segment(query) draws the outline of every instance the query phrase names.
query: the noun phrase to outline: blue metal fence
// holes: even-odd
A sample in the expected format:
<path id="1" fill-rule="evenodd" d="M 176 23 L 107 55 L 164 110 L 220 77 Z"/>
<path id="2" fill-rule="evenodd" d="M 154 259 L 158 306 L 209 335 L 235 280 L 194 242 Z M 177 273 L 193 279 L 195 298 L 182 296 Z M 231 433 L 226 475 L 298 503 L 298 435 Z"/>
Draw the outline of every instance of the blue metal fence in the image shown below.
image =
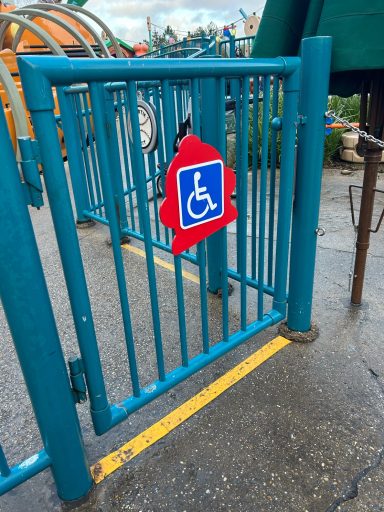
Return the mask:
<path id="1" fill-rule="evenodd" d="M 193 58 L 201 56 L 202 54 L 206 54 L 211 42 L 211 38 L 207 36 L 201 36 L 193 38 L 187 38 L 185 37 L 181 40 L 174 43 L 162 46 L 159 48 L 145 54 L 140 57 L 145 59 L 152 58 Z"/>
<path id="2" fill-rule="evenodd" d="M 175 59 L 170 67 L 167 60 L 131 61 L 129 67 L 125 60 L 81 61 L 58 57 L 26 57 L 18 60 L 26 101 L 40 148 L 45 184 L 73 315 L 95 432 L 101 435 L 149 402 L 267 327 L 285 319 L 287 307 L 287 284 L 300 75 L 300 58 L 246 60 L 206 59 L 199 61 Z M 227 149 L 226 114 L 232 110 L 235 120 L 236 203 L 239 213 L 236 229 L 236 249 L 231 252 L 227 227 L 198 244 L 194 249 L 173 258 L 179 332 L 180 364 L 170 368 L 165 359 L 154 251 L 160 249 L 169 259 L 171 233 L 159 223 L 158 209 L 161 198 L 156 195 L 158 179 L 160 194 L 164 192 L 164 174 L 175 152 L 174 143 L 181 122 L 190 116 L 192 132 L 217 148 L 226 159 Z M 93 220 L 107 225 L 110 231 L 132 393 L 119 403 L 111 403 L 107 394 L 84 269 L 54 114 L 53 87 L 57 91 L 78 223 Z M 71 451 L 71 471 L 60 472 L 67 459 L 53 448 L 61 435 L 48 427 L 51 403 L 39 415 L 46 454 L 45 463 L 26 476 L 19 473 L 17 481 L 9 483 L 9 471 L 4 454 L 0 452 L 0 492 L 4 492 L 51 463 L 60 495 L 64 500 L 85 495 L 90 487 L 89 474 L 73 408 L 68 404 L 53 421 L 65 416 L 74 438 Z M 143 382 L 138 363 L 131 310 L 134 291 L 128 289 L 120 240 L 126 235 L 144 244 L 154 343 L 153 348 L 158 376 L 154 383 Z M 18 188 L 14 169 L 4 176 L 0 188 L 3 238 L 0 243 L 0 278 L 9 271 L 6 255 L 15 248 L 8 208 L 9 203 L 25 212 L 18 218 L 19 228 L 30 234 L 34 260 L 29 267 L 18 271 L 18 285 L 36 275 L 43 279 L 29 218 L 20 192 L 3 203 L 9 187 Z M 199 278 L 201 329 L 201 349 L 192 357 L 187 334 L 183 278 L 184 261 L 195 264 Z M 154 106 L 159 135 L 157 150 L 147 155 L 142 153 L 138 112 L 140 97 Z M 320 77 L 317 92 L 306 105 L 305 117 L 312 126 L 321 127 L 326 106 L 327 71 L 324 66 L 324 76 Z M 221 290 L 221 334 L 218 340 L 212 337 L 209 327 L 207 287 L 213 294 Z M 228 278 L 238 281 L 240 321 L 236 329 L 229 323 Z M 14 338 L 16 347 L 32 357 L 37 348 L 26 326 L 21 324 Z M 44 333 L 55 328 L 50 315 L 50 304 L 42 285 L 35 293 L 35 308 L 42 299 Z M 10 327 L 19 305 L 9 297 L 14 282 L 1 288 L 1 294 Z M 28 362 L 21 351 L 19 355 L 31 396 L 37 405 L 46 398 L 28 377 Z M 316 38 L 306 43 L 320 56 L 329 56 L 328 38 Z M 57 392 L 67 400 L 71 397 L 67 376 L 62 375 L 62 388 Z M 306 240 L 298 240 L 293 250 L 313 245 L 316 241 L 311 236 Z M 309 231 L 313 228 L 304 220 L 302 210 L 295 221 Z M 304 171 L 320 165 L 307 154 Z M 59 341 L 53 336 L 57 349 L 57 366 L 63 364 Z M 302 66 L 303 76 L 313 72 L 309 58 Z M 256 305 L 250 306 L 250 292 L 256 294 Z M 277 173 L 277 147 L 279 143 L 280 169 Z M 291 289 L 302 284 L 290 282 Z M 26 294 L 26 309 L 31 298 Z M 150 205 L 149 193 L 154 195 Z M 321 148 L 322 138 L 316 144 Z M 298 169 L 299 180 L 303 171 Z"/>
<path id="3" fill-rule="evenodd" d="M 218 47 L 218 54 L 223 57 L 232 58 L 245 58 L 250 56 L 254 39 L 254 36 L 246 36 L 237 38 L 230 36 L 229 38 L 219 42 Z"/>

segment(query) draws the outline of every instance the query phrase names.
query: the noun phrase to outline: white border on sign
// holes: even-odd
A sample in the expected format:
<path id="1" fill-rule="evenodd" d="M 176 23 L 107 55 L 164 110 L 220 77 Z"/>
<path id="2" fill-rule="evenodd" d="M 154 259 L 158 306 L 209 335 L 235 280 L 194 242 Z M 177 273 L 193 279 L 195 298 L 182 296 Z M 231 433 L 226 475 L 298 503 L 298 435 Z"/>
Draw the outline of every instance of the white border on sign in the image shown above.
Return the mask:
<path id="1" fill-rule="evenodd" d="M 177 187 L 178 197 L 179 215 L 180 225 L 182 229 L 186 230 L 211 221 L 221 218 L 224 214 L 224 168 L 222 160 L 216 159 L 218 160 L 209 161 L 198 164 L 188 166 L 180 168 L 177 172 Z M 221 183 L 222 187 L 221 194 L 222 201 L 221 208 L 221 214 L 214 217 L 197 222 L 192 225 L 185 227 L 182 221 L 183 218 L 182 213 L 181 199 L 180 186 L 180 180 L 179 175 L 184 171 L 192 169 L 197 169 L 204 166 L 219 163 L 221 168 Z"/>

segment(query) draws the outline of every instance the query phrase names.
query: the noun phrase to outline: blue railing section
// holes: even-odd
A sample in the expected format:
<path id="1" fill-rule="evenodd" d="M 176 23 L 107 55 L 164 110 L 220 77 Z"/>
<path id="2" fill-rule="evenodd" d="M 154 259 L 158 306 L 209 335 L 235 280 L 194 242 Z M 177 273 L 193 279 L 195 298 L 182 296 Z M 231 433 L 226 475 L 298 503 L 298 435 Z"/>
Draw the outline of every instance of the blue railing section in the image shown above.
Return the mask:
<path id="1" fill-rule="evenodd" d="M 180 41 L 168 45 L 164 45 L 157 49 L 140 57 L 142 58 L 185 58 L 197 54 L 200 50 L 204 50 L 211 43 L 211 38 L 206 36 L 201 36 L 194 38 L 184 38 Z"/>
<path id="2" fill-rule="evenodd" d="M 132 60 L 128 67 L 125 60 L 79 60 L 62 57 L 19 57 L 19 68 L 26 100 L 39 146 L 44 179 L 83 366 L 95 433 L 103 434 L 155 398 L 264 329 L 286 318 L 289 253 L 291 256 L 290 292 L 296 300 L 289 304 L 293 323 L 304 320 L 300 314 L 312 291 L 320 180 L 308 180 L 308 175 L 322 176 L 320 152 L 324 138 L 309 143 L 307 125 L 318 133 L 323 133 L 329 71 L 330 38 L 314 38 L 303 41 L 303 64 L 299 58 L 256 59 L 199 59 L 175 59 L 169 67 L 169 59 Z M 0 141 L 4 167 L 0 187 L 0 294 L 44 445 L 43 451 L 12 469 L 0 450 L 0 494 L 5 492 L 50 465 L 60 497 L 68 501 L 86 495 L 92 484 L 65 364 L 20 176 L 9 137 Z M 223 229 L 176 258 L 169 253 L 172 233 L 159 223 L 158 207 L 164 192 L 165 172 L 175 153 L 175 141 L 179 125 L 190 117 L 190 131 L 216 147 L 227 161 L 231 143 L 236 179 L 236 205 L 240 215 L 235 225 Z M 109 228 L 132 393 L 114 404 L 108 396 L 71 199 L 70 184 L 78 223 L 96 220 Z M 145 380 L 146 371 L 137 360 L 138 340 L 131 310 L 135 294 L 127 282 L 121 240 L 127 235 L 145 246 L 146 270 L 142 283 L 147 283 L 149 295 L 148 306 L 152 320 L 153 346 L 145 349 L 156 361 L 157 377 L 152 383 Z M 166 358 L 154 252 L 160 250 L 173 263 L 179 337 L 179 363 L 171 366 Z M 193 262 L 199 280 L 200 350 L 192 350 L 188 334 L 183 270 Z M 139 98 L 153 105 L 159 133 L 157 149 L 146 156 L 142 153 L 138 109 Z M 208 293 L 221 291 L 221 333 L 214 336 L 209 326 Z M 68 180 L 62 155 L 52 90 L 56 89 L 67 152 L 71 185 Z M 229 302 L 229 278 L 238 282 L 239 322 L 234 325 Z M 296 133 L 300 134 L 293 227 L 295 237 L 290 248 Z M 316 88 L 303 94 L 299 111 L 300 71 L 303 83 L 312 84 L 308 77 L 316 75 Z M 306 200 L 298 195 L 313 198 L 312 215 L 305 211 Z M 4 114 L 0 114 L 1 133 L 6 133 Z M 319 61 L 323 63 L 323 75 L 314 73 Z M 303 265 L 300 251 L 310 260 Z M 306 322 L 311 317 L 306 305 Z"/>

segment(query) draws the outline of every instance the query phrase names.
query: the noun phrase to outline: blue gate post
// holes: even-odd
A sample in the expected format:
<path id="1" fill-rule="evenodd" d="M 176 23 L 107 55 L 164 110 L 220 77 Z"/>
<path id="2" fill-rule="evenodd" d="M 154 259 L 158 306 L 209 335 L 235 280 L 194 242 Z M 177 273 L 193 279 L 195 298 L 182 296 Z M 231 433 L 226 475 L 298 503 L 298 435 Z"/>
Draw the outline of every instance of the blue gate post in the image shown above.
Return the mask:
<path id="1" fill-rule="evenodd" d="M 302 40 L 302 72 L 299 108 L 298 147 L 295 197 L 293 209 L 292 234 L 290 265 L 290 276 L 287 325 L 290 330 L 305 332 L 311 329 L 311 316 L 317 237 L 316 230 L 318 226 L 323 161 L 325 130 L 325 114 L 327 107 L 330 66 L 332 37 L 314 37 Z"/>
<path id="2" fill-rule="evenodd" d="M 0 190 L 0 296 L 34 410 L 45 449 L 51 461 L 51 466 L 59 496 L 64 500 L 74 500 L 85 496 L 93 485 L 85 452 L 79 423 L 50 300 L 45 280 L 31 221 L 22 188 L 11 142 L 7 132 L 4 114 L 0 103 L 0 123 L 2 164 Z"/>
<path id="3" fill-rule="evenodd" d="M 203 142 L 211 145 L 219 150 L 220 145 L 219 130 L 226 128 L 219 126 L 218 104 L 217 83 L 215 79 L 209 78 L 202 80 L 201 91 L 201 107 L 202 117 L 201 121 L 202 135 Z M 221 251 L 224 250 L 222 239 L 222 229 L 207 238 L 207 252 L 208 274 L 208 290 L 216 295 L 221 287 Z"/>

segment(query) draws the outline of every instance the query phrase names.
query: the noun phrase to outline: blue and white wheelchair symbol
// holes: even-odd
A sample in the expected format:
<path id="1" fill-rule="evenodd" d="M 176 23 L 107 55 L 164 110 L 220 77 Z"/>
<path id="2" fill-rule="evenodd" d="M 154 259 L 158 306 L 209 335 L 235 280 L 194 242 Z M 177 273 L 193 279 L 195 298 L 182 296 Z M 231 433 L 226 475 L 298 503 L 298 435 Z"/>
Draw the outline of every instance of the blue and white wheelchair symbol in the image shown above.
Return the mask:
<path id="1" fill-rule="evenodd" d="M 224 212 L 224 179 L 223 164 L 221 159 L 201 164 L 180 168 L 177 174 L 177 184 L 179 204 L 180 225 L 184 230 L 222 217 Z"/>

